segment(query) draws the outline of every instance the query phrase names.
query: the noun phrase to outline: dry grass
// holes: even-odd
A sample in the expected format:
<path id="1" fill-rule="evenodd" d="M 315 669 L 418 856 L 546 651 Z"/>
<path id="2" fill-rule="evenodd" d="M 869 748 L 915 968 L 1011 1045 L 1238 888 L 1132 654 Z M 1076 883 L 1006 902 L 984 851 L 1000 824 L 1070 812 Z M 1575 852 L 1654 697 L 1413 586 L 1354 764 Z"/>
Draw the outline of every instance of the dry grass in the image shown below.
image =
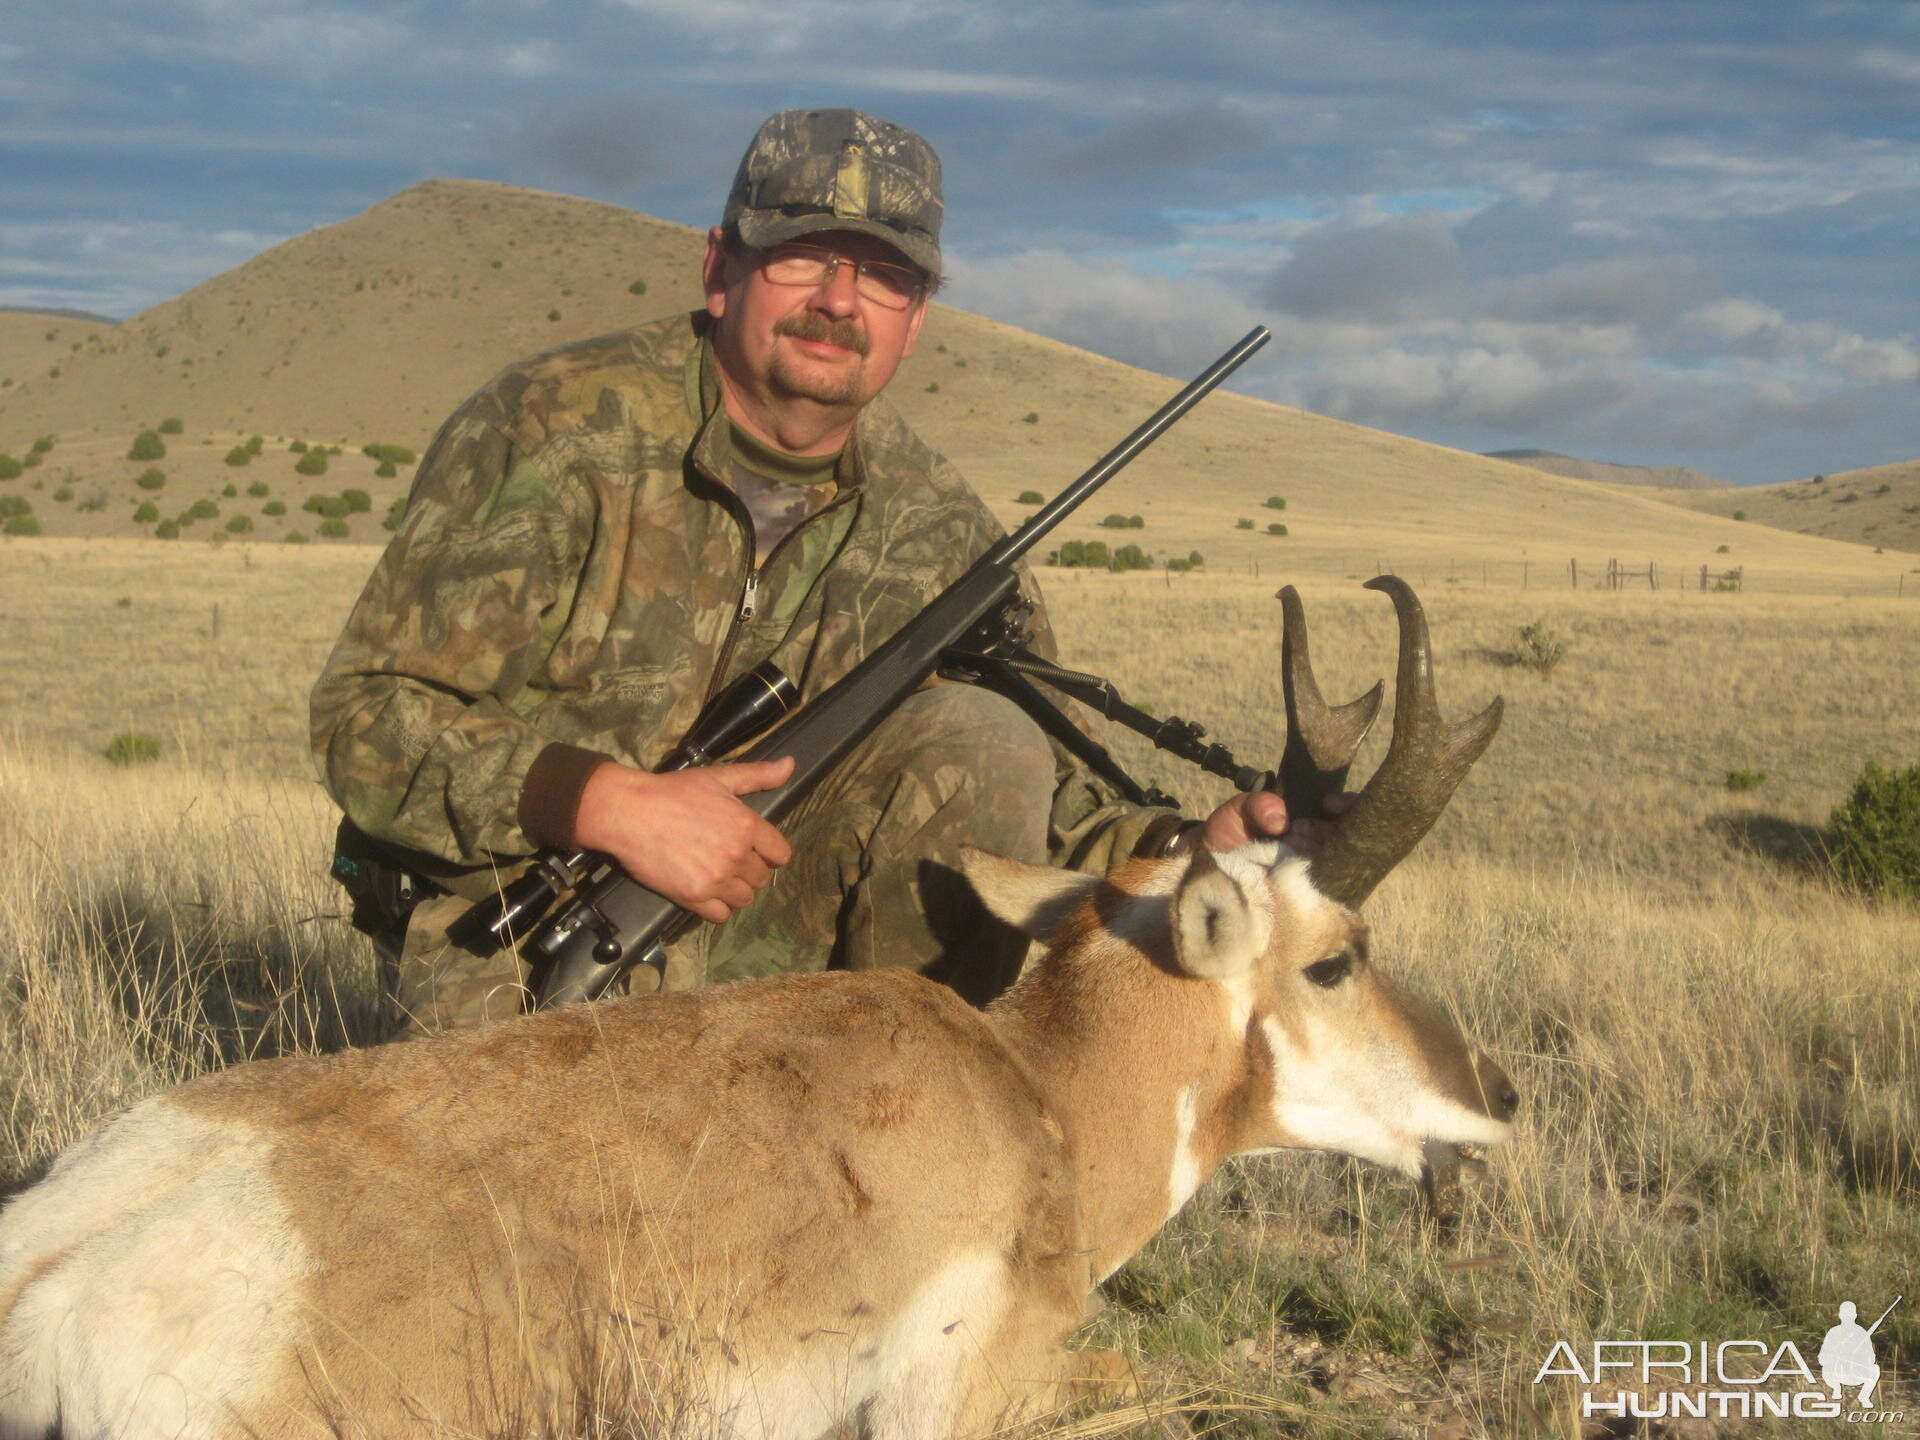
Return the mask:
<path id="1" fill-rule="evenodd" d="M 1512 1072 L 1524 1097 L 1520 1143 L 1495 1158 L 1456 1246 L 1425 1234 L 1405 1184 L 1348 1162 L 1311 1157 L 1236 1163 L 1111 1287 L 1102 1335 L 1139 1357 L 1147 1408 L 1079 1421 L 1070 1434 L 1168 1434 L 1153 1409 L 1182 1409 L 1195 1432 L 1237 1435 L 1409 1435 L 1463 1421 L 1466 1433 L 1578 1435 L 1568 1394 L 1529 1383 L 1556 1338 L 1790 1338 L 1810 1352 L 1840 1298 L 1876 1311 L 1911 1283 L 1920 1241 L 1920 1114 L 1911 1077 L 1920 1054 L 1920 918 L 1832 892 L 1815 865 L 1819 827 L 1865 758 L 1905 764 L 1920 754 L 1920 646 L 1910 610 L 1889 600 L 1488 590 L 1429 585 L 1447 713 L 1508 696 L 1504 732 L 1446 821 L 1369 907 L 1383 963 L 1451 1005 Z M 38 541 L 8 547 L 0 571 L 0 675 L 0 994 L 0 1184 L 26 1176 L 104 1112 L 192 1073 L 248 1056 L 371 1036 L 371 976 L 324 873 L 332 813 L 306 776 L 304 693 L 373 554 L 319 550 L 250 564 L 238 548 Z M 1048 583 L 1071 663 L 1106 670 L 1141 701 L 1201 718 L 1251 762 L 1270 762 L 1279 715 L 1273 578 L 1058 576 Z M 1389 667 L 1391 608 L 1336 574 L 1309 574 L 1303 587 L 1328 692 L 1352 693 Z M 1920 1314 L 1909 1301 L 1877 1336 L 1893 1399 L 1914 1407 Z M 1569 655 L 1550 679 L 1504 662 L 1519 626 L 1539 618 L 1569 639 Z M 99 756 L 114 733 L 136 728 L 163 738 L 160 762 L 115 770 Z M 1199 803 L 1191 772 L 1153 764 L 1156 779 Z M 1759 791 L 1728 794 L 1728 768 L 1765 771 Z"/>

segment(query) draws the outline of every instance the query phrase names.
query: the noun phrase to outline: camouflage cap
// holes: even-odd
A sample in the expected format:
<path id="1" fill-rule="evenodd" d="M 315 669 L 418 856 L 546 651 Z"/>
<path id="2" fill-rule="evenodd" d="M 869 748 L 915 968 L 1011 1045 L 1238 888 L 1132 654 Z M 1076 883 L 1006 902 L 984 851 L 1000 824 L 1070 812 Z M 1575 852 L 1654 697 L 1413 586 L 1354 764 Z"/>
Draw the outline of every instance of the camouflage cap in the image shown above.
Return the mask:
<path id="1" fill-rule="evenodd" d="M 727 201 L 723 223 L 735 226 L 745 244 L 759 249 L 820 231 L 841 230 L 871 235 L 890 244 L 934 277 L 941 273 L 939 234 L 942 212 L 939 160 L 932 148 L 914 132 L 854 109 L 791 110 L 772 115 L 760 128 L 742 159 Z"/>

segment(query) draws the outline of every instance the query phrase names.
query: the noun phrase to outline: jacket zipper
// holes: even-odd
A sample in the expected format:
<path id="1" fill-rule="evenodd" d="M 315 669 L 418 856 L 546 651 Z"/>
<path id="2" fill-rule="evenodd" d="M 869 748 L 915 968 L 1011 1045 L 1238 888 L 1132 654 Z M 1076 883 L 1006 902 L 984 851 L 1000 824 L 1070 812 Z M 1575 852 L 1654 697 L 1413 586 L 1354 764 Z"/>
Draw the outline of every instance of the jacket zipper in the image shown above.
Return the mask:
<path id="1" fill-rule="evenodd" d="M 720 653 L 701 704 L 702 709 L 710 703 L 721 687 L 730 665 L 743 627 L 758 613 L 760 583 L 780 553 L 795 536 L 849 499 L 856 492 L 845 489 L 781 538 L 760 564 L 749 563 L 734 617 L 724 638 Z M 756 543 L 751 519 L 740 502 L 729 493 L 729 502 L 727 507 L 745 533 L 750 555 Z"/>

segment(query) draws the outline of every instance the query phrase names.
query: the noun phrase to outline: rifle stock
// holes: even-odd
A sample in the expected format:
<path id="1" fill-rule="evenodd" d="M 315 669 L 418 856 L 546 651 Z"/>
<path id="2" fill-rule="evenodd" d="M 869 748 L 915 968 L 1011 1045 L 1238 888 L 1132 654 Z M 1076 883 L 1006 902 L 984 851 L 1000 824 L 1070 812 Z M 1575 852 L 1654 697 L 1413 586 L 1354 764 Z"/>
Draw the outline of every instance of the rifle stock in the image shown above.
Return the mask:
<path id="1" fill-rule="evenodd" d="M 786 723 L 738 758 L 755 761 L 793 755 L 795 767 L 785 784 L 740 798 L 767 820 L 778 820 L 933 672 L 943 653 L 1016 597 L 1019 579 L 1012 566 L 1059 522 L 1267 342 L 1269 331 L 1258 326 L 1011 535 L 1002 538 L 919 614 Z M 650 958 L 697 918 L 617 871 L 583 889 L 564 910 L 532 935 L 527 946 L 535 968 L 536 1008 L 596 999 L 630 965 Z"/>

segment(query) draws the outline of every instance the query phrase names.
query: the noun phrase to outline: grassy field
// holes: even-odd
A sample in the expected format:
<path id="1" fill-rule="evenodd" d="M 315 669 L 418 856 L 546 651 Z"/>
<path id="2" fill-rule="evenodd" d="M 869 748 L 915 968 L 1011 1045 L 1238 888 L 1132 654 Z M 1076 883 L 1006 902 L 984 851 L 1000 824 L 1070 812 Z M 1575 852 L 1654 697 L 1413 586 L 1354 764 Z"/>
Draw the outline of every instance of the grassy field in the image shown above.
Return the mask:
<path id="1" fill-rule="evenodd" d="M 1428 1235 L 1406 1184 L 1345 1160 L 1299 1156 L 1233 1164 L 1114 1282 L 1090 1340 L 1132 1354 L 1147 1384 L 1145 1408 L 1085 1418 L 1062 1435 L 1581 1435 L 1566 1383 L 1530 1383 L 1558 1339 L 1792 1339 L 1810 1358 L 1842 1298 L 1870 1316 L 1907 1294 L 1876 1337 L 1889 1408 L 1920 1406 L 1920 1099 L 1920 915 L 1835 893 L 1817 866 L 1820 829 L 1864 760 L 1920 760 L 1920 611 L 1893 598 L 1524 590 L 1427 584 L 1445 710 L 1457 717 L 1505 693 L 1503 733 L 1430 840 L 1369 905 L 1381 963 L 1452 1007 L 1512 1074 L 1524 1098 L 1518 1143 L 1493 1157 L 1456 1242 Z M 324 872 L 333 813 L 309 776 L 303 700 L 374 551 L 45 540 L 12 542 L 0 557 L 0 928 L 0 1190 L 19 1181 L 106 1113 L 164 1084 L 245 1057 L 368 1039 L 377 1031 L 371 969 Z M 1046 579 L 1070 663 L 1108 673 L 1139 702 L 1201 720 L 1250 762 L 1269 764 L 1280 730 L 1275 574 L 1205 576 L 1057 574 Z M 1391 666 L 1391 607 L 1325 564 L 1300 575 L 1324 685 L 1342 699 Z M 1566 640 L 1566 657 L 1549 678 L 1511 663 L 1517 628 L 1539 621 Z M 1764 1421 L 1675 1433 L 1828 1435 L 1836 1421 Z M 159 739 L 157 761 L 116 768 L 101 753 L 124 731 Z M 1215 796 L 1175 763 L 1141 766 L 1194 807 Z M 1763 773 L 1757 789 L 1729 791 L 1729 770 Z"/>

